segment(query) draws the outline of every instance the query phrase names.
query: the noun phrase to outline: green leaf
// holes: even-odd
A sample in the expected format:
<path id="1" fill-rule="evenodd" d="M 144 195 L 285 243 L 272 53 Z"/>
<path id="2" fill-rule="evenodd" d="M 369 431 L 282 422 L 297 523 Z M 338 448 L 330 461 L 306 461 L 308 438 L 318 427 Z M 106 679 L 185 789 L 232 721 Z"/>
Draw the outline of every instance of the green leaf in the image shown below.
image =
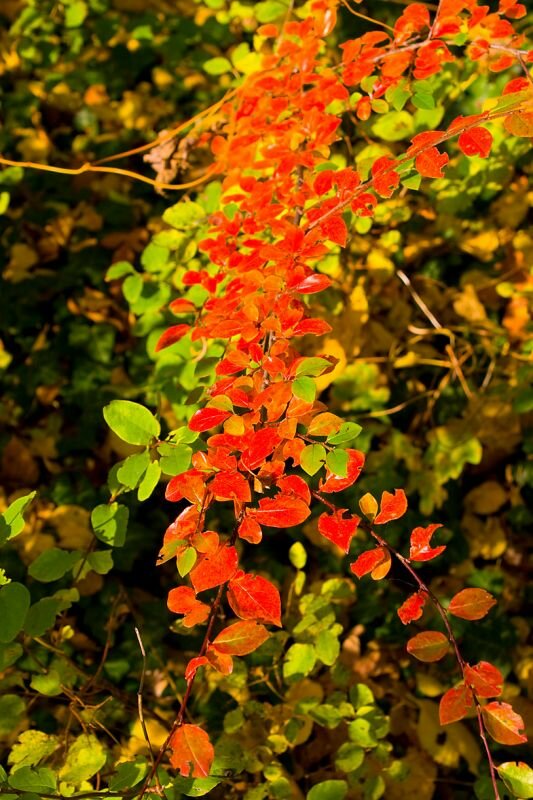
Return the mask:
<path id="1" fill-rule="evenodd" d="M 297 569 L 302 569 L 305 567 L 307 560 L 307 554 L 305 549 L 301 542 L 296 542 L 289 548 L 289 558 L 293 566 Z"/>
<path id="2" fill-rule="evenodd" d="M 45 768 L 40 768 L 34 769 L 28 766 L 23 766 L 11 774 L 8 780 L 9 786 L 15 789 L 22 791 L 39 793 L 43 794 L 56 792 L 57 787 L 57 779 L 55 774 L 51 769 Z"/>
<path id="3" fill-rule="evenodd" d="M 406 111 L 401 110 L 399 111 L 392 111 L 379 117 L 372 123 L 371 130 L 374 136 L 387 142 L 393 142 L 400 141 L 404 139 L 411 138 L 414 132 L 414 125 L 412 116 Z"/>
<path id="4" fill-rule="evenodd" d="M 358 709 L 364 706 L 372 706 L 375 702 L 374 695 L 369 687 L 362 683 L 358 683 L 350 688 L 350 700 L 354 707 Z"/>
<path id="5" fill-rule="evenodd" d="M 221 782 L 219 778 L 213 778 L 209 777 L 205 778 L 190 778 L 179 776 L 173 780 L 173 788 L 177 790 L 177 794 L 178 798 L 182 794 L 188 797 L 201 797 L 205 795 L 218 785 Z"/>
<path id="6" fill-rule="evenodd" d="M 0 735 L 7 735 L 12 734 L 13 730 L 18 726 L 25 713 L 26 707 L 23 699 L 15 694 L 0 695 Z"/>
<path id="7" fill-rule="evenodd" d="M 115 433 L 125 442 L 135 445 L 148 445 L 152 439 L 159 436 L 161 430 L 160 423 L 147 408 L 131 401 L 123 400 L 114 400 L 103 409 L 103 414 L 106 422 L 111 429 Z"/>
<path id="8" fill-rule="evenodd" d="M 290 647 L 285 656 L 283 667 L 283 677 L 289 682 L 293 682 L 306 676 L 311 672 L 315 665 L 316 661 L 316 655 L 314 647 L 309 644 L 295 643 Z"/>
<path id="9" fill-rule="evenodd" d="M 176 445 L 164 443 L 157 448 L 160 455 L 160 466 L 163 473 L 170 476 L 175 476 L 184 472 L 189 468 L 191 461 L 192 449 L 184 444 L 176 444 Z"/>
<path id="10" fill-rule="evenodd" d="M 322 630 L 316 638 L 315 643 L 316 656 L 324 664 L 331 667 L 336 661 L 340 652 L 340 644 L 337 636 L 330 630 Z"/>
<path id="11" fill-rule="evenodd" d="M 138 489 L 137 498 L 141 503 L 150 497 L 157 485 L 161 476 L 161 467 L 158 461 L 154 461 L 149 464 L 144 477 Z"/>
<path id="12" fill-rule="evenodd" d="M 191 201 L 181 201 L 165 210 L 162 217 L 164 222 L 177 229 L 186 230 L 192 227 L 197 227 L 206 220 L 206 213 L 200 205 Z"/>
<path id="13" fill-rule="evenodd" d="M 36 496 L 36 492 L 35 491 L 18 498 L 12 503 L 8 507 L 0 516 L 0 546 L 6 541 L 15 537 L 21 533 L 24 527 L 23 513 Z"/>
<path id="14" fill-rule="evenodd" d="M 7 643 L 11 642 L 23 628 L 30 604 L 31 600 L 29 591 L 25 586 L 17 582 L 12 582 L 0 588 L 0 642 Z"/>
<path id="15" fill-rule="evenodd" d="M 315 475 L 324 465 L 326 458 L 326 451 L 323 445 L 319 444 L 310 444 L 303 449 L 300 456 L 300 463 L 303 470 L 311 476 Z"/>
<path id="16" fill-rule="evenodd" d="M 327 370 L 332 370 L 332 365 L 329 360 L 319 357 L 310 357 L 302 360 L 296 368 L 296 377 L 307 376 L 317 377 L 323 374 Z"/>
<path id="17" fill-rule="evenodd" d="M 46 674 L 34 674 L 29 685 L 37 692 L 46 696 L 58 696 L 62 691 L 61 682 L 61 678 L 58 671 L 54 669 L 50 669 Z"/>
<path id="18" fill-rule="evenodd" d="M 348 785 L 346 781 L 342 780 L 327 780 L 316 785 L 306 794 L 306 800 L 344 800 L 348 791 Z"/>
<path id="19" fill-rule="evenodd" d="M 75 0 L 75 2 L 71 2 L 65 9 L 65 28 L 76 28 L 82 25 L 87 15 L 88 11 L 87 4 L 82 0 Z"/>
<path id="20" fill-rule="evenodd" d="M 79 551 L 68 552 L 58 548 L 53 547 L 43 552 L 33 561 L 28 570 L 28 574 L 35 579 L 41 582 L 51 582 L 62 578 L 72 567 L 79 559 L 80 554 Z"/>
<path id="21" fill-rule="evenodd" d="M 197 558 L 197 553 L 194 547 L 188 547 L 183 553 L 178 555 L 177 560 L 177 569 L 181 577 L 185 577 L 195 565 Z"/>
<path id="22" fill-rule="evenodd" d="M 335 764 L 337 768 L 347 773 L 357 770 L 364 761 L 365 753 L 364 749 L 351 742 L 346 742 L 338 749 Z"/>
<path id="23" fill-rule="evenodd" d="M 344 449 L 336 449 L 338 450 L 328 451 L 326 458 L 326 463 L 329 470 L 336 475 L 343 477 L 347 477 L 348 455 Z"/>
<path id="24" fill-rule="evenodd" d="M 0 645 L 0 672 L 2 672 L 17 661 L 24 651 L 18 641 L 4 646 Z"/>
<path id="25" fill-rule="evenodd" d="M 127 275 L 135 274 L 134 268 L 129 262 L 125 261 L 115 262 L 107 271 L 106 274 L 106 280 L 109 281 L 119 279 Z"/>
<path id="26" fill-rule="evenodd" d="M 111 550 L 103 550 L 90 553 L 87 559 L 87 565 L 95 572 L 102 575 L 106 574 L 113 568 L 113 556 Z"/>
<path id="27" fill-rule="evenodd" d="M 346 422 L 341 425 L 338 431 L 327 438 L 327 443 L 333 445 L 345 445 L 351 443 L 358 437 L 362 430 L 362 427 L 356 423 L 352 422 Z"/>
<path id="28" fill-rule="evenodd" d="M 132 788 L 138 784 L 146 775 L 148 771 L 148 764 L 146 759 L 139 756 L 133 761 L 123 762 L 118 765 L 116 773 L 109 781 L 109 788 L 112 792 L 117 791 L 121 791 Z"/>
<path id="29" fill-rule="evenodd" d="M 128 508 L 115 502 L 108 504 L 102 504 L 95 507 L 91 514 L 91 523 L 96 537 L 101 541 L 111 546 L 122 547 L 125 543 L 129 512 Z"/>
<path id="30" fill-rule="evenodd" d="M 64 607 L 64 603 L 53 597 L 43 598 L 31 606 L 27 614 L 24 626 L 25 633 L 30 636 L 41 636 L 47 631 L 53 627 L 57 616 Z"/>
<path id="31" fill-rule="evenodd" d="M 8 758 L 8 763 L 13 765 L 13 770 L 19 769 L 25 766 L 35 766 L 38 762 L 52 754 L 59 745 L 59 740 L 57 736 L 51 735 L 38 730 L 28 730 L 23 732 L 19 735 L 17 743 L 14 744 Z"/>
<path id="32" fill-rule="evenodd" d="M 205 72 L 211 75 L 221 75 L 231 71 L 232 70 L 232 66 L 229 60 L 223 57 L 215 57 L 204 62 L 203 67 Z"/>
<path id="33" fill-rule="evenodd" d="M 533 769 L 524 762 L 507 762 L 497 767 L 497 771 L 507 787 L 514 795 L 522 800 L 530 800 L 533 796 Z"/>
<path id="34" fill-rule="evenodd" d="M 143 287 L 143 281 L 141 275 L 137 273 L 127 276 L 122 286 L 122 293 L 131 307 L 140 297 Z"/>
<path id="35" fill-rule="evenodd" d="M 315 382 L 311 377 L 305 376 L 300 376 L 293 381 L 292 386 L 292 391 L 293 395 L 311 404 L 315 400 L 317 391 Z"/>
<path id="36" fill-rule="evenodd" d="M 423 109 L 428 110 L 435 108 L 435 102 L 434 98 L 431 94 L 423 92 L 416 92 L 412 98 L 412 102 L 415 107 L 419 109 Z"/>
<path id="37" fill-rule="evenodd" d="M 150 455 L 147 449 L 145 451 L 128 456 L 120 466 L 117 471 L 117 478 L 120 483 L 130 489 L 136 489 L 150 463 Z"/>
<path id="38" fill-rule="evenodd" d="M 256 19 L 260 23 L 266 23 L 275 21 L 284 16 L 287 12 L 287 3 L 282 2 L 279 0 L 264 0 L 266 1 L 255 4 L 254 10 Z"/>
<path id="39" fill-rule="evenodd" d="M 59 776 L 60 780 L 77 786 L 86 781 L 98 772 L 104 765 L 106 761 L 106 753 L 103 746 L 97 738 L 91 734 L 82 734 L 73 743 L 69 748 L 65 762 L 59 771 Z"/>

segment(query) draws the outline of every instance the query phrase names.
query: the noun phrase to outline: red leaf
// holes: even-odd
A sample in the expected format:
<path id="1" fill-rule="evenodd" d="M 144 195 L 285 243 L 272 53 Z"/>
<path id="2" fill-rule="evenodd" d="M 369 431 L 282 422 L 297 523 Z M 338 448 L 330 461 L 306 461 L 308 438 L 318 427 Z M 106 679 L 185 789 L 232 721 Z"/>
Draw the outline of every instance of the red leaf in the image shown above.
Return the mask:
<path id="1" fill-rule="evenodd" d="M 349 549 L 352 537 L 355 535 L 360 519 L 358 516 L 349 516 L 344 519 L 344 514 L 348 509 L 336 509 L 334 513 L 330 515 L 324 513 L 319 517 L 318 524 L 318 530 L 323 536 L 337 545 L 347 553 Z"/>
<path id="2" fill-rule="evenodd" d="M 228 603 L 237 616 L 245 620 L 253 620 L 257 622 L 270 623 L 281 627 L 281 603 L 278 589 L 269 581 L 262 577 L 241 573 L 235 576 L 229 583 L 228 590 Z"/>
<path id="3" fill-rule="evenodd" d="M 264 498 L 259 501 L 259 509 L 249 509 L 249 513 L 255 521 L 261 525 L 284 528 L 300 524 L 310 515 L 310 510 L 307 504 L 303 501 L 297 498 L 281 494 L 274 498 Z"/>
<path id="4" fill-rule="evenodd" d="M 167 485 L 165 492 L 165 498 L 172 502 L 176 502 L 184 498 L 197 505 L 201 505 L 206 492 L 206 478 L 205 473 L 195 469 L 191 469 L 172 478 Z"/>
<path id="5" fill-rule="evenodd" d="M 390 555 L 385 547 L 377 547 L 372 550 L 366 551 L 359 555 L 355 562 L 350 565 L 351 571 L 359 578 L 369 573 L 375 579 L 375 570 L 382 565 L 388 565 L 390 568 Z M 379 575 L 378 579 L 385 576 Z"/>
<path id="6" fill-rule="evenodd" d="M 185 670 L 185 680 L 188 682 L 192 681 L 195 676 L 197 670 L 202 666 L 208 663 L 208 659 L 204 656 L 200 656 L 191 659 L 188 663 Z"/>
<path id="7" fill-rule="evenodd" d="M 243 475 L 235 470 L 231 471 L 222 471 L 217 473 L 212 481 L 208 486 L 215 499 L 220 501 L 229 500 L 237 500 L 243 503 L 250 502 L 251 498 L 250 485 Z"/>
<path id="8" fill-rule="evenodd" d="M 404 515 L 407 509 L 407 498 L 402 488 L 390 493 L 386 491 L 382 494 L 380 506 L 380 511 L 374 520 L 374 524 L 384 524 L 399 518 Z"/>
<path id="9" fill-rule="evenodd" d="M 183 621 L 184 627 L 192 627 L 196 624 L 204 622 L 207 618 L 210 610 L 208 605 L 196 599 L 195 593 L 192 588 L 185 586 L 181 586 L 171 590 L 168 595 L 167 606 L 171 612 L 185 615 Z"/>
<path id="10" fill-rule="evenodd" d="M 364 454 L 356 450 L 351 449 L 347 449 L 346 452 L 348 454 L 347 473 L 346 477 L 339 476 L 332 473 L 327 468 L 326 473 L 326 478 L 324 482 L 320 484 L 320 491 L 326 493 L 339 492 L 352 485 L 356 481 L 360 474 L 364 464 L 365 458 Z"/>
<path id="11" fill-rule="evenodd" d="M 238 555 L 236 549 L 232 546 L 224 545 L 220 545 L 213 553 L 205 555 L 203 557 L 190 572 L 191 581 L 196 592 L 199 592 L 219 585 L 231 579 L 237 570 L 238 564 Z"/>
<path id="12" fill-rule="evenodd" d="M 487 698 L 494 697 L 501 695 L 503 688 L 503 675 L 494 665 L 488 662 L 482 661 L 473 667 L 466 665 L 464 673 L 466 681 L 472 688 L 477 697 Z"/>
<path id="13" fill-rule="evenodd" d="M 372 183 L 374 188 L 379 195 L 386 198 L 390 198 L 400 182 L 400 176 L 393 168 L 396 162 L 386 156 L 377 159 L 372 166 L 372 170 L 373 179 Z"/>
<path id="14" fill-rule="evenodd" d="M 208 407 L 206 408 L 200 409 L 194 414 L 189 422 L 189 427 L 191 431 L 198 432 L 202 432 L 217 426 L 231 415 L 231 412 L 216 408 Z"/>
<path id="15" fill-rule="evenodd" d="M 432 559 L 439 555 L 446 549 L 445 544 L 434 548 L 430 547 L 430 541 L 434 532 L 443 525 L 439 524 L 431 524 L 425 528 L 417 527 L 412 531 L 410 539 L 410 559 L 417 561 L 427 561 Z"/>
<path id="16" fill-rule="evenodd" d="M 399 617 L 403 624 L 406 625 L 421 618 L 426 600 L 427 600 L 427 594 L 422 591 L 418 591 L 407 598 L 397 611 Z"/>
<path id="17" fill-rule="evenodd" d="M 407 651 L 419 660 L 428 663 L 438 661 L 447 653 L 449 646 L 448 639 L 442 633 L 435 631 L 426 631 L 418 634 L 411 638 L 407 644 Z"/>
<path id="18" fill-rule="evenodd" d="M 280 437 L 275 429 L 269 427 L 263 428 L 253 432 L 250 439 L 247 447 L 242 454 L 241 461 L 244 467 L 249 470 L 253 470 L 262 465 L 266 458 L 272 453 L 275 448 L 281 441 Z"/>
<path id="19" fill-rule="evenodd" d="M 253 544 L 258 544 L 262 539 L 262 531 L 260 525 L 253 519 L 246 516 L 239 526 L 238 531 L 239 537 Z"/>
<path id="20" fill-rule="evenodd" d="M 171 311 L 175 314 L 190 313 L 195 313 L 196 309 L 195 305 L 190 301 L 182 298 L 178 298 L 170 303 L 169 307 Z"/>
<path id="21" fill-rule="evenodd" d="M 442 169 L 449 161 L 449 156 L 445 153 L 441 154 L 435 146 L 419 154 L 415 160 L 415 167 L 421 176 L 431 178 L 439 178 L 444 176 Z"/>
<path id="22" fill-rule="evenodd" d="M 327 333 L 332 330 L 331 326 L 324 320 L 308 318 L 303 320 L 294 327 L 293 332 L 293 336 L 301 336 L 310 334 L 319 336 Z"/>
<path id="23" fill-rule="evenodd" d="M 216 637 L 211 646 L 222 654 L 242 656 L 250 653 L 257 649 L 270 635 L 268 631 L 264 626 L 251 621 L 244 621 L 235 623 L 227 627 Z"/>
<path id="24" fill-rule="evenodd" d="M 295 496 L 303 500 L 308 506 L 311 501 L 311 494 L 308 484 L 300 476 L 294 475 L 284 476 L 277 480 L 277 485 L 285 495 Z"/>
<path id="25" fill-rule="evenodd" d="M 464 718 L 473 704 L 473 697 L 471 689 L 463 683 L 458 686 L 450 689 L 444 694 L 440 701 L 439 708 L 440 725 L 450 724 L 458 721 Z"/>
<path id="26" fill-rule="evenodd" d="M 345 221 L 339 216 L 334 216 L 324 221 L 320 226 L 321 236 L 345 248 L 348 232 Z"/>
<path id="27" fill-rule="evenodd" d="M 294 285 L 293 290 L 301 294 L 311 294 L 320 292 L 330 287 L 332 283 L 331 279 L 326 275 L 317 273 L 313 273 L 301 281 L 295 286 Z"/>
<path id="28" fill-rule="evenodd" d="M 484 159 L 489 155 L 493 141 L 492 134 L 486 128 L 478 126 L 463 132 L 459 137 L 458 144 L 462 152 L 467 156 L 478 156 Z"/>
<path id="29" fill-rule="evenodd" d="M 509 745 L 521 744 L 527 742 L 527 737 L 519 732 L 525 728 L 523 720 L 520 715 L 515 712 L 510 704 L 494 701 L 482 707 L 482 713 L 487 730 L 494 740 L 502 744 Z"/>
<path id="30" fill-rule="evenodd" d="M 170 346 L 178 341 L 187 334 L 191 327 L 190 325 L 184 324 L 181 324 L 171 327 L 160 336 L 155 347 L 155 352 L 159 352 L 161 350 Z"/>
<path id="31" fill-rule="evenodd" d="M 490 593 L 483 589 L 468 588 L 461 591 L 454 596 L 450 602 L 448 609 L 449 612 L 458 617 L 468 620 L 478 620 L 483 618 L 496 603 L 496 601 Z"/>
<path id="32" fill-rule="evenodd" d="M 207 733 L 197 726 L 185 724 L 180 726 L 172 735 L 169 744 L 172 754 L 170 760 L 171 765 L 186 777 L 201 778 L 208 776 L 214 757 L 214 750 Z"/>

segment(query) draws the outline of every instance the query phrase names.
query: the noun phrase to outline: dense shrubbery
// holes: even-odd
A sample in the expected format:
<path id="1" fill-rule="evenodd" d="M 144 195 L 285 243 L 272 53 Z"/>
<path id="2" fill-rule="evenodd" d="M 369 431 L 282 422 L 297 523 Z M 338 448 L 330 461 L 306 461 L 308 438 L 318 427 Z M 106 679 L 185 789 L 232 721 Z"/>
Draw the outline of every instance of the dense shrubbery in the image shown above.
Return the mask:
<path id="1" fill-rule="evenodd" d="M 371 540 L 352 515 L 375 515 L 371 498 L 404 486 L 410 506 L 393 506 L 385 540 L 406 554 L 411 529 L 438 520 L 439 559 L 414 571 L 446 605 L 464 587 L 493 594 L 498 604 L 481 622 L 452 621 L 466 663 L 491 662 L 506 679 L 503 700 L 531 726 L 533 657 L 528 641 L 527 530 L 531 527 L 530 358 L 531 166 L 527 41 L 510 39 L 507 32 L 463 12 L 462 30 L 442 30 L 453 57 L 406 64 L 429 32 L 422 3 L 406 7 L 389 1 L 341 8 L 334 28 L 334 4 L 314 4 L 313 25 L 304 26 L 310 6 L 290 10 L 282 0 L 240 4 L 120 0 L 10 1 L 2 5 L 0 152 L 6 162 L 37 162 L 80 172 L 72 177 L 6 165 L 0 173 L 3 260 L 0 361 L 3 377 L 1 454 L 2 564 L 0 598 L 0 723 L 5 757 L 0 796 L 139 796 L 177 717 L 205 635 L 189 625 L 211 613 L 190 594 L 176 594 L 177 572 L 199 592 L 230 578 L 229 609 L 215 604 L 215 637 L 236 614 L 246 621 L 246 657 L 227 663 L 240 647 L 212 648 L 179 721 L 202 726 L 215 744 L 215 762 L 205 741 L 192 778 L 184 742 L 173 740 L 175 773 L 163 758 L 150 796 L 193 796 L 261 798 L 494 798 L 473 711 L 448 727 L 439 727 L 439 698 L 460 679 L 452 659 L 416 665 L 405 652 L 406 632 L 395 609 L 419 586 L 397 563 L 388 581 L 357 580 L 352 572 L 380 577 L 390 568 L 385 549 L 365 558 Z M 182 497 L 210 507 L 208 525 L 238 548 L 241 569 L 264 580 L 235 576 L 236 562 L 201 568 L 218 542 L 170 527 L 161 552 L 162 535 L 177 512 L 164 488 L 184 517 Z M 511 762 L 498 782 L 501 797 L 533 797 L 528 770 L 511 766 L 526 757 L 518 725 L 508 711 L 506 734 L 488 722 L 496 764 Z M 206 109 L 212 110 L 176 138 L 108 165 L 170 183 L 198 183 L 176 197 L 118 172 L 84 172 L 79 168 L 150 141 Z M 338 44 L 395 25 L 397 63 L 383 58 L 384 41 L 365 40 L 381 69 L 372 77 L 357 72 L 365 57 Z M 318 97 L 307 105 L 285 89 L 294 73 L 313 69 L 315 39 L 325 33 L 328 46 L 318 52 Z M 342 487 L 348 523 L 314 497 L 311 517 L 302 480 L 339 506 L 322 472 L 325 460 L 334 490 Z M 257 253 L 258 275 L 217 289 L 217 268 L 237 270 Z M 284 19 L 293 14 L 285 65 L 270 55 Z M 254 435 L 236 472 L 225 437 Z M 527 34 L 532 21 L 514 3 L 501 2 L 517 32 Z M 277 383 L 286 385 L 255 413 L 242 403 Z M 253 166 L 255 132 L 279 147 Z M 458 123 L 477 137 L 445 133 L 454 119 L 482 113 L 496 117 Z M 296 447 L 290 420 L 280 421 L 290 401 L 306 438 Z M 278 320 L 297 309 L 297 292 L 314 324 Z M 419 133 L 439 129 L 444 135 L 414 141 L 416 162 L 398 164 Z M 245 330 L 272 311 L 272 336 Z M 218 489 L 202 495 L 218 447 Z M 416 622 L 424 590 L 402 614 Z M 354 169 L 372 193 L 359 204 Z M 248 314 L 238 319 L 231 301 L 242 293 Z M 344 52 L 347 93 L 342 95 L 337 65 Z M 279 342 L 304 334 L 295 354 Z M 309 274 L 304 260 L 315 257 L 320 278 Z M 458 13 L 477 3 L 440 3 Z M 308 234 L 303 261 L 297 226 Z M 291 459 L 288 478 L 280 478 L 282 459 Z M 226 380 L 215 401 L 208 387 Z M 343 120 L 339 131 L 325 124 L 337 115 Z M 222 288 L 223 301 L 205 300 Z M 208 315 L 175 317 L 198 309 Z"/>

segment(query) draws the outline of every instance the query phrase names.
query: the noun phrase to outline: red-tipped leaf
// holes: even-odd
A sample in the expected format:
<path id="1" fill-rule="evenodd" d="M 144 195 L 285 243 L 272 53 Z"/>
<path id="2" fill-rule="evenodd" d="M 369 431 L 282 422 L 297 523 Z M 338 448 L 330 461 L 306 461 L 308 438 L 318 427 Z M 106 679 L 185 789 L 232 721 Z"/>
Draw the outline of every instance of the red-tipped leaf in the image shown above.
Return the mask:
<path id="1" fill-rule="evenodd" d="M 472 667 L 468 664 L 465 668 L 465 679 L 472 688 L 477 697 L 487 698 L 495 697 L 501 695 L 503 688 L 503 674 L 492 664 L 486 661 L 482 661 Z"/>
<path id="2" fill-rule="evenodd" d="M 181 324 L 170 327 L 159 337 L 155 347 L 155 352 L 158 352 L 172 345 L 177 342 L 187 334 L 190 329 L 190 326 L 186 324 Z"/>
<path id="3" fill-rule="evenodd" d="M 374 524 L 384 524 L 397 519 L 404 515 L 407 510 L 407 499 L 403 489 L 397 489 L 392 493 L 385 491 L 382 495 L 379 514 L 374 518 Z"/>
<path id="4" fill-rule="evenodd" d="M 323 513 L 318 520 L 318 530 L 323 536 L 338 546 L 347 553 L 349 549 L 351 541 L 357 530 L 360 518 L 356 516 L 349 516 L 345 518 L 343 514 L 347 513 L 347 509 L 336 509 L 333 514 Z"/>
<path id="5" fill-rule="evenodd" d="M 403 624 L 406 625 L 421 618 L 427 598 L 427 593 L 423 591 L 418 591 L 408 597 L 398 609 L 397 613 Z"/>
<path id="6" fill-rule="evenodd" d="M 202 432 L 217 426 L 230 416 L 231 416 L 231 412 L 216 408 L 206 407 L 207 408 L 200 409 L 194 414 L 189 422 L 189 429 L 195 432 Z"/>
<path id="7" fill-rule="evenodd" d="M 446 548 L 445 544 L 435 547 L 431 547 L 430 542 L 434 532 L 443 525 L 437 524 L 432 524 L 424 528 L 418 527 L 412 531 L 410 539 L 410 559 L 416 561 L 427 561 L 439 556 Z"/>

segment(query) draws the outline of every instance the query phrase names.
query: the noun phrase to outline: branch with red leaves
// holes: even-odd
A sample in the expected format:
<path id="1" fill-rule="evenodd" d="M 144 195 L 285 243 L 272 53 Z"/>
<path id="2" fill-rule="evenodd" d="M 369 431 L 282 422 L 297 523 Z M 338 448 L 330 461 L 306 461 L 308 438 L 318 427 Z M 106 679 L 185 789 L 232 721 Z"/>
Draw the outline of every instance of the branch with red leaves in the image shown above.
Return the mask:
<path id="1" fill-rule="evenodd" d="M 209 236 L 198 244 L 208 265 L 185 272 L 184 287 L 202 287 L 207 298 L 199 308 L 192 293 L 170 305 L 173 314 L 190 318 L 166 330 L 155 348 L 160 350 L 187 336 L 191 342 L 208 339 L 227 340 L 224 356 L 216 366 L 216 381 L 206 392 L 204 403 L 188 422 L 191 430 L 205 435 L 206 450 L 194 453 L 191 469 L 170 479 L 166 499 L 186 504 L 165 533 L 160 563 L 175 557 L 180 576 L 190 582 L 170 590 L 168 609 L 181 616 L 184 628 L 207 624 L 201 648 L 185 667 L 186 691 L 174 724 L 139 795 L 145 795 L 168 748 L 172 749 L 171 764 L 185 776 L 208 776 L 215 752 L 206 731 L 185 721 L 194 681 L 199 669 L 231 673 L 234 657 L 250 654 L 270 636 L 268 625 L 281 626 L 281 601 L 278 588 L 266 577 L 242 571 L 238 554 L 245 544 L 258 545 L 269 529 L 297 526 L 310 517 L 313 498 L 328 509 L 318 517 L 318 532 L 347 553 L 360 526 L 378 542 L 350 566 L 356 577 L 385 578 L 394 557 L 408 572 L 418 588 L 397 611 L 404 625 L 419 620 L 429 599 L 440 616 L 446 631 L 422 631 L 409 640 L 408 651 L 421 661 L 437 661 L 453 647 L 463 681 L 445 693 L 440 705 L 443 725 L 458 720 L 475 708 L 492 775 L 495 798 L 499 795 L 486 734 L 504 744 L 522 743 L 522 722 L 509 705 L 490 699 L 502 693 L 503 679 L 498 669 L 484 660 L 472 666 L 463 661 L 449 615 L 476 621 L 486 614 L 495 600 L 481 589 L 463 589 L 445 609 L 411 565 L 440 556 L 446 546 L 431 544 L 438 524 L 413 529 L 408 558 L 394 549 L 373 529 L 403 516 L 408 504 L 402 489 L 384 493 L 380 504 L 368 493 L 360 502 L 366 521 L 328 499 L 356 483 L 366 457 L 351 446 L 360 428 L 330 412 L 318 398 L 315 379 L 332 371 L 337 361 L 329 355 L 301 356 L 294 342 L 302 336 L 320 336 L 332 329 L 326 321 L 312 316 L 312 296 L 330 288 L 332 279 L 316 269 L 334 246 L 346 247 L 349 230 L 341 212 L 349 208 L 354 216 L 371 217 L 380 201 L 398 193 L 403 177 L 441 178 L 451 157 L 440 148 L 455 137 L 464 156 L 487 158 L 493 137 L 486 125 L 502 122 L 509 135 L 533 135 L 533 93 L 528 78 L 512 78 L 493 110 L 454 119 L 445 130 L 418 133 L 404 155 L 377 157 L 366 180 L 354 168 L 331 169 L 330 158 L 344 111 L 350 110 L 350 88 L 372 78 L 372 91 L 357 102 L 356 115 L 367 120 L 377 99 L 391 96 L 400 83 L 432 76 L 454 57 L 447 43 L 465 47 L 466 56 L 495 72 L 533 60 L 510 21 L 523 16 L 522 4 L 503 0 L 494 14 L 475 0 L 441 0 L 433 22 L 425 5 L 415 2 L 405 9 L 390 35 L 379 30 L 343 44 L 342 74 L 330 64 L 323 40 L 335 27 L 337 0 L 314 0 L 309 18 L 259 28 L 258 35 L 274 42 L 260 72 L 250 75 L 221 110 L 228 122 L 210 141 L 217 172 L 222 175 L 223 208 L 211 215 Z M 218 504 L 230 504 L 236 522 L 230 535 L 211 529 Z"/>

